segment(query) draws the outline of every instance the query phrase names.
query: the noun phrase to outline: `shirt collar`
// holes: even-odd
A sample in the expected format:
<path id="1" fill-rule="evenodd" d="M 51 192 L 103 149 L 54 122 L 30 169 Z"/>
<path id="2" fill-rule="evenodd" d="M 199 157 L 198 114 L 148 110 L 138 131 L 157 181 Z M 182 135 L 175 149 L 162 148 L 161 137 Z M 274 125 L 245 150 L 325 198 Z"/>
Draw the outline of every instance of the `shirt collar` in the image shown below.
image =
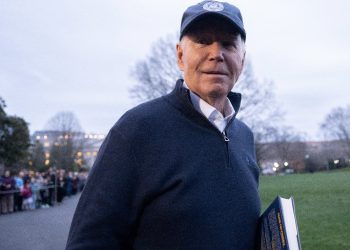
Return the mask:
<path id="1" fill-rule="evenodd" d="M 220 112 L 214 107 L 209 104 L 193 92 L 190 90 L 185 82 L 183 82 L 183 87 L 189 89 L 191 100 L 194 107 L 197 111 L 204 115 L 207 119 L 212 121 L 215 120 L 219 119 L 223 119 L 227 121 L 231 119 L 234 116 L 235 112 L 233 107 L 229 99 L 226 96 L 224 107 L 224 115 Z"/>

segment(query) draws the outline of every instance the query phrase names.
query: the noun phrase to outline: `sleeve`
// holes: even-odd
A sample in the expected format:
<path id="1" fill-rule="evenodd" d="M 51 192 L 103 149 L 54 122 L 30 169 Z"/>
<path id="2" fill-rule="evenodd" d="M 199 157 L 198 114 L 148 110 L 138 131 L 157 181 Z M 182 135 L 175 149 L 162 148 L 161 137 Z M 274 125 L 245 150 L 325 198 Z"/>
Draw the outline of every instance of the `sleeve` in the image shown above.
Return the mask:
<path id="1" fill-rule="evenodd" d="M 139 215 L 142 210 L 142 197 L 137 191 L 139 182 L 137 162 L 133 152 L 133 146 L 130 139 L 121 135 L 115 127 L 109 133 L 102 145 L 83 191 L 74 215 L 71 226 L 66 247 L 67 250 L 80 249 L 88 250 L 91 249 L 127 249 L 132 248 L 132 243 L 136 233 L 136 226 Z"/>

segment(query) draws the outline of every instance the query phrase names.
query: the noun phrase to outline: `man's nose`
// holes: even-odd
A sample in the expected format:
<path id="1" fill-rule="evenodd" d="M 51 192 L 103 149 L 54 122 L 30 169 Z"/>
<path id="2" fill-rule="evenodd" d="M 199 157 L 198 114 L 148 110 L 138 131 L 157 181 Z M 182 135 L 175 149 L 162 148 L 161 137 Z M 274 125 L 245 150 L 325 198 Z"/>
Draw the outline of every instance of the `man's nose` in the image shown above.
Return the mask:
<path id="1" fill-rule="evenodd" d="M 213 42 L 209 47 L 209 60 L 223 61 L 224 59 L 224 53 L 222 44 L 218 42 Z"/>

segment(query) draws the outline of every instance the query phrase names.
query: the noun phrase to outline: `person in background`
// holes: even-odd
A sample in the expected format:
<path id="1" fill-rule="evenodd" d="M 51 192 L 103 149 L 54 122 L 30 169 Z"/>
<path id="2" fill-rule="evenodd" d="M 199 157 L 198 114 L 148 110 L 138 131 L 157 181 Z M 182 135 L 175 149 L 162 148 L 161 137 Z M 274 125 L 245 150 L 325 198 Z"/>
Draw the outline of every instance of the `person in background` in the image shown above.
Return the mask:
<path id="1" fill-rule="evenodd" d="M 50 177 L 46 175 L 43 175 L 43 180 L 42 187 L 40 191 L 40 196 L 42 197 L 42 201 L 41 208 L 49 208 L 51 203 L 50 200 L 49 185 Z"/>
<path id="2" fill-rule="evenodd" d="M 10 170 L 6 170 L 4 174 L 4 176 L 2 176 L 2 181 L 0 190 L 3 192 L 1 196 L 1 210 L 3 214 L 10 213 L 14 212 L 14 194 L 16 190 L 16 183 L 14 178 L 11 174 Z"/>
<path id="3" fill-rule="evenodd" d="M 44 175 L 40 172 L 36 172 L 35 175 L 35 179 L 38 186 L 37 197 L 38 197 L 36 205 L 37 208 L 40 208 L 43 204 L 44 197 L 42 195 L 44 192 L 45 188 L 45 184 L 43 176 Z"/>
<path id="4" fill-rule="evenodd" d="M 31 179 L 31 185 L 30 185 L 32 193 L 32 197 L 33 201 L 31 205 L 31 209 L 35 209 L 40 207 L 41 205 L 41 201 L 40 190 L 41 186 L 40 181 L 38 178 L 38 174 L 36 172 L 35 174 Z"/>
<path id="5" fill-rule="evenodd" d="M 22 172 L 23 176 L 22 174 L 23 183 L 25 183 L 29 181 L 30 183 L 31 176 L 30 178 L 29 171 L 25 169 L 24 168 Z"/>
<path id="6" fill-rule="evenodd" d="M 23 201 L 22 192 L 24 185 L 23 178 L 24 174 L 23 171 L 19 171 L 18 175 L 15 176 L 16 188 L 17 193 L 16 191 L 14 198 L 15 198 L 14 203 L 15 201 L 15 211 L 21 211 L 22 209 Z"/>
<path id="7" fill-rule="evenodd" d="M 48 189 L 48 204 L 49 206 L 53 206 L 55 202 L 56 198 L 55 189 L 57 188 L 56 183 L 57 177 L 56 173 L 56 169 L 54 168 L 49 168 L 46 175 L 46 182 Z"/>
<path id="8" fill-rule="evenodd" d="M 78 173 L 76 172 L 74 172 L 72 179 L 72 194 L 74 195 L 78 193 L 79 185 L 80 179 L 79 181 Z"/>
<path id="9" fill-rule="evenodd" d="M 231 4 L 217 1 L 205 1 L 187 8 L 182 17 L 179 42 L 176 46 L 177 62 L 179 68 L 183 73 L 183 79 L 178 80 L 173 91 L 169 94 L 138 106 L 125 113 L 110 131 L 101 147 L 77 207 L 71 226 L 66 249 L 222 249 L 249 250 L 255 247 L 256 232 L 260 213 L 260 201 L 258 189 L 259 170 L 256 161 L 253 133 L 245 124 L 236 118 L 240 106 L 241 94 L 231 92 L 242 71 L 245 58 L 245 45 L 246 35 L 240 10 Z"/>
<path id="10" fill-rule="evenodd" d="M 61 169 L 58 169 L 56 173 L 57 177 L 58 175 L 57 182 L 57 203 L 60 204 L 61 204 L 62 201 L 66 194 L 66 175 L 65 170 Z"/>
<path id="11" fill-rule="evenodd" d="M 27 179 L 22 190 L 23 204 L 23 210 L 29 210 L 33 209 L 33 202 L 31 186 L 30 179 Z"/>
<path id="12" fill-rule="evenodd" d="M 85 171 L 81 172 L 78 175 L 79 183 L 78 188 L 79 192 L 82 192 L 84 188 L 88 177 L 88 173 Z"/>
<path id="13" fill-rule="evenodd" d="M 64 184 L 65 191 L 65 195 L 69 197 L 73 194 L 73 174 L 70 170 L 67 175 L 67 172 L 64 177 L 64 181 L 65 185 Z"/>

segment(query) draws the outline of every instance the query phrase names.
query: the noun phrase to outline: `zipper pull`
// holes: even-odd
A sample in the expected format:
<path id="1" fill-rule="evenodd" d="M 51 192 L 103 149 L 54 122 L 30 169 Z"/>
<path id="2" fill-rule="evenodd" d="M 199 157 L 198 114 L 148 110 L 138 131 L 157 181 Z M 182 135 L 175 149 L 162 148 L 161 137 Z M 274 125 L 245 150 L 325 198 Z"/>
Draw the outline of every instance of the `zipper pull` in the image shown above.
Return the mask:
<path id="1" fill-rule="evenodd" d="M 225 142 L 229 142 L 230 141 L 228 137 L 226 136 L 225 132 L 221 133 L 223 134 L 224 140 Z"/>

